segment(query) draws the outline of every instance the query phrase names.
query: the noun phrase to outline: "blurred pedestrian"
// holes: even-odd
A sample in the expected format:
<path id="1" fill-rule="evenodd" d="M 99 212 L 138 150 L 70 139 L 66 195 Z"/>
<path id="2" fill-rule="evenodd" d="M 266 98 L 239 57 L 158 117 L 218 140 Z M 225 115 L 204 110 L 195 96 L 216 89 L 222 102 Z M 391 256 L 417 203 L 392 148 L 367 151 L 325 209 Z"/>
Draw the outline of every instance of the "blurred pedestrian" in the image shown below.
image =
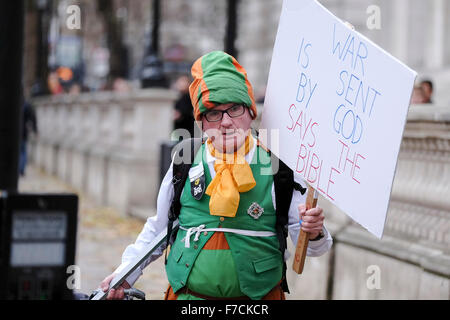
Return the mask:
<path id="1" fill-rule="evenodd" d="M 421 86 L 415 86 L 413 90 L 413 92 L 411 100 L 411 104 L 423 104 L 425 100 L 423 89 Z"/>
<path id="2" fill-rule="evenodd" d="M 188 76 L 184 75 L 178 78 L 175 83 L 175 89 L 179 92 L 179 96 L 175 103 L 174 108 L 174 119 L 173 117 L 174 125 L 174 130 L 181 129 L 185 129 L 189 131 L 191 138 L 194 134 L 194 122 L 193 109 L 189 93 L 190 80 Z"/>
<path id="3" fill-rule="evenodd" d="M 426 79 L 426 80 L 421 81 L 420 86 L 422 89 L 424 98 L 424 102 L 422 103 L 433 103 L 432 99 L 433 89 L 433 84 L 431 80 Z"/>
<path id="4" fill-rule="evenodd" d="M 47 81 L 48 87 L 49 90 L 52 95 L 56 95 L 64 93 L 64 90 L 62 85 L 61 85 L 59 77 L 57 72 L 55 71 L 53 71 L 49 73 Z"/>
<path id="5" fill-rule="evenodd" d="M 266 90 L 266 86 L 263 86 L 256 95 L 256 102 L 259 103 L 263 104 L 265 100 Z"/>
<path id="6" fill-rule="evenodd" d="M 69 87 L 68 92 L 68 94 L 71 95 L 78 95 L 82 92 L 82 88 L 80 84 L 78 83 L 74 83 Z"/>
<path id="7" fill-rule="evenodd" d="M 37 120 L 35 112 L 33 107 L 30 103 L 26 102 L 23 105 L 22 129 L 22 138 L 20 147 L 19 168 L 20 175 L 24 177 L 27 163 L 27 144 L 30 133 L 38 134 L 37 124 Z"/>
<path id="8" fill-rule="evenodd" d="M 129 84 L 124 78 L 119 77 L 115 79 L 114 80 L 112 86 L 112 90 L 116 92 L 126 93 L 131 91 L 131 88 Z"/>

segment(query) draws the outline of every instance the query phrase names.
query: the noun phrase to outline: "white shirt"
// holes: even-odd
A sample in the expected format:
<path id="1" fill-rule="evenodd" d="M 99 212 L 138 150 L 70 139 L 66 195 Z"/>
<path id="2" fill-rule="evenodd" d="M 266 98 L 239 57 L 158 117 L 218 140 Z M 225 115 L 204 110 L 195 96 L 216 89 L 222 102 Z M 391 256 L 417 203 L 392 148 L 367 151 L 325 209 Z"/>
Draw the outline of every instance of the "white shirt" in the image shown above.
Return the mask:
<path id="1" fill-rule="evenodd" d="M 138 236 L 135 243 L 128 246 L 123 253 L 121 265 L 116 269 L 115 273 L 121 272 L 140 252 L 143 248 L 155 238 L 158 234 L 167 229 L 168 221 L 168 215 L 174 194 L 174 189 L 172 184 L 173 172 L 173 161 L 161 184 L 157 200 L 157 213 L 155 216 L 148 218 L 141 232 Z M 305 203 L 306 199 L 306 192 L 304 196 L 298 191 L 294 190 L 289 211 L 288 228 L 290 237 L 295 247 L 296 246 L 300 228 L 300 222 L 298 208 L 299 204 Z M 307 256 L 313 257 L 322 255 L 330 249 L 333 241 L 331 236 L 324 225 L 323 230 L 325 236 L 321 239 L 317 241 L 310 241 L 307 250 Z M 142 274 L 143 269 L 163 254 L 166 245 L 164 244 L 158 249 L 125 280 L 132 286 Z M 207 150 L 206 159 L 212 180 L 215 175 L 214 163 L 216 159 L 209 153 L 209 148 L 204 148 Z M 245 157 L 246 161 L 250 164 L 256 149 L 256 139 L 254 138 L 254 142 L 253 147 Z M 306 185 L 300 177 L 294 174 L 294 180 L 306 188 Z M 272 185 L 272 199 L 274 207 L 276 206 L 274 185 Z M 287 249 L 285 259 L 290 255 Z"/>

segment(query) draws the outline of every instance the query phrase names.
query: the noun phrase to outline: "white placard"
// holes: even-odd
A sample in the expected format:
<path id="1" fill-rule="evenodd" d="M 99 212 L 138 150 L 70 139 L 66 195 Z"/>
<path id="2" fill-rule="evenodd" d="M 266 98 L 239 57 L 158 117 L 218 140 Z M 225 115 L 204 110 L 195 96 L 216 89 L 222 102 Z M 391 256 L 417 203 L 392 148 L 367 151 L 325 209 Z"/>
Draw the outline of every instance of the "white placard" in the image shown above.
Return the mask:
<path id="1" fill-rule="evenodd" d="M 326 198 L 377 237 L 382 237 L 398 155 L 416 73 L 362 35 L 348 27 L 315 0 L 284 0 L 283 6 L 273 53 L 260 129 L 262 142 L 299 175 Z M 279 139 L 270 138 L 279 134 Z"/>

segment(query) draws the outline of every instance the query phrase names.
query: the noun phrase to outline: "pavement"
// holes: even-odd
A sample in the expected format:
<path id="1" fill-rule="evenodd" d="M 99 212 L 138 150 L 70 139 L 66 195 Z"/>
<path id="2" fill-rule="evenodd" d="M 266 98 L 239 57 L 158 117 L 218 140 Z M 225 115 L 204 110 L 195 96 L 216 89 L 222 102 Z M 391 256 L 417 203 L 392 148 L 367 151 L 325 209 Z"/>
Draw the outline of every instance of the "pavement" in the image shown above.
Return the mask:
<path id="1" fill-rule="evenodd" d="M 113 208 L 99 205 L 80 190 L 76 190 L 56 177 L 50 175 L 35 167 L 30 165 L 27 169 L 25 176 L 19 179 L 19 191 L 24 192 L 55 193 L 76 193 L 79 197 L 79 204 L 77 238 L 76 255 L 76 263 L 80 271 L 81 287 L 75 291 L 90 295 L 92 291 L 99 287 L 100 282 L 114 271 L 121 262 L 122 253 L 129 244 L 133 243 L 142 229 L 145 221 L 137 218 L 121 216 L 118 211 Z M 164 266 L 164 257 L 160 257 L 146 268 L 142 277 L 135 283 L 134 287 L 145 292 L 147 300 L 162 300 L 168 284 Z"/>

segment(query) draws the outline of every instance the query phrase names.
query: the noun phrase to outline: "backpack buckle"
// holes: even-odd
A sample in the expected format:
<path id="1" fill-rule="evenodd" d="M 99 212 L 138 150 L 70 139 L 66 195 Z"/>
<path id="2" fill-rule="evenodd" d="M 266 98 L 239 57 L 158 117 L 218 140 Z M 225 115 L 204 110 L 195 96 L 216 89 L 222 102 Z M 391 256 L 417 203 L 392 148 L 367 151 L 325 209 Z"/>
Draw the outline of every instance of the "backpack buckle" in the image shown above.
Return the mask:
<path id="1" fill-rule="evenodd" d="M 294 181 L 293 183 L 294 189 L 298 191 L 303 195 L 306 193 L 307 189 L 308 188 L 304 188 L 301 186 L 302 185 Z"/>
<path id="2" fill-rule="evenodd" d="M 181 182 L 181 178 L 176 176 L 175 175 L 172 179 L 172 184 L 175 185 L 176 185 Z"/>

